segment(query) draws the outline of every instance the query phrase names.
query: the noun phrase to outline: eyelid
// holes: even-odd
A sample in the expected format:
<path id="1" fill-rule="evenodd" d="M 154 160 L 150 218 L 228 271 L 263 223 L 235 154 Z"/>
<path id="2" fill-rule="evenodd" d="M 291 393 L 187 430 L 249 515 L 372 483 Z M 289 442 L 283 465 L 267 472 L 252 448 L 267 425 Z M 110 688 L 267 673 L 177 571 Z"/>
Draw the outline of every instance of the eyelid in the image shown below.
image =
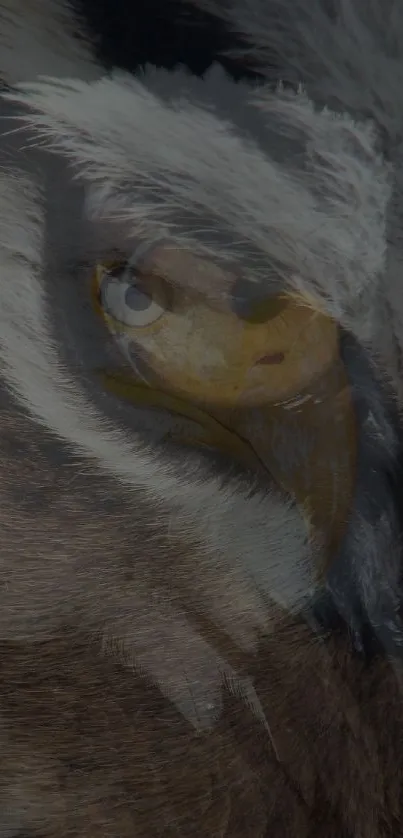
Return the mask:
<path id="1" fill-rule="evenodd" d="M 175 293 L 173 285 L 164 278 L 157 274 L 147 273 L 147 274 L 139 272 L 136 276 L 136 285 L 153 299 L 166 311 L 173 311 Z"/>
<path id="2" fill-rule="evenodd" d="M 222 307 L 234 280 L 234 274 L 207 256 L 201 256 L 195 253 L 190 249 L 173 244 L 166 240 L 157 242 L 137 263 L 138 273 L 159 277 L 175 295 L 179 306 L 185 297 L 210 301 L 214 307 L 218 305 Z"/>
<path id="3" fill-rule="evenodd" d="M 146 268 L 144 263 L 148 255 L 154 251 L 157 243 L 140 246 L 130 258 L 117 261 L 109 267 L 105 264 L 105 271 L 110 273 L 113 277 L 113 271 L 120 271 L 120 276 L 116 276 L 116 280 L 120 282 L 135 285 L 152 299 L 156 301 L 165 311 L 172 311 L 174 298 L 174 288 L 172 283 L 157 271 L 154 272 L 150 266 Z"/>

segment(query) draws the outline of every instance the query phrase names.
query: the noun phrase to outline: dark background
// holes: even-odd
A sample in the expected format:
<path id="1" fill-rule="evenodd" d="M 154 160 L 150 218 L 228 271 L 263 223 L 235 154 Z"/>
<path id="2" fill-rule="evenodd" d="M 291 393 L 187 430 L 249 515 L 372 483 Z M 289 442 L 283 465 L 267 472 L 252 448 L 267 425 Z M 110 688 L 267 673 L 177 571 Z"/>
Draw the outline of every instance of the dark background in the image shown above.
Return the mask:
<path id="1" fill-rule="evenodd" d="M 97 46 L 98 58 L 108 67 L 114 66 L 133 72 L 148 63 L 170 70 L 179 65 L 184 65 L 193 73 L 200 76 L 217 60 L 235 80 L 255 75 L 239 60 L 226 57 L 223 53 L 243 45 L 226 28 L 222 23 L 178 0 L 74 0 L 74 5 L 82 16 Z"/>

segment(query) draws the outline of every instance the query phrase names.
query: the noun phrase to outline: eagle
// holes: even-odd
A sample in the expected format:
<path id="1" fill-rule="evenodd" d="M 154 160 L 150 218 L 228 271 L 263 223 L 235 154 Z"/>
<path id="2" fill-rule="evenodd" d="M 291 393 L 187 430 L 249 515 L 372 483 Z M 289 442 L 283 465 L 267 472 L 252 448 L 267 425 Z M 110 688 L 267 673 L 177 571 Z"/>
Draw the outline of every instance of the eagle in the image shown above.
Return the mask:
<path id="1" fill-rule="evenodd" d="M 105 64 L 77 4 L 66 0 L 0 0 L 0 743 L 0 834 L 6 838 L 204 838 L 313 838 L 389 838 L 403 830 L 403 716 L 402 513 L 403 291 L 401 287 L 403 10 L 396 0 L 185 0 L 189 21 L 204 13 L 234 36 L 229 57 L 249 71 L 236 81 L 217 60 L 200 78 L 178 65 L 172 71 L 148 65 L 133 72 Z"/>

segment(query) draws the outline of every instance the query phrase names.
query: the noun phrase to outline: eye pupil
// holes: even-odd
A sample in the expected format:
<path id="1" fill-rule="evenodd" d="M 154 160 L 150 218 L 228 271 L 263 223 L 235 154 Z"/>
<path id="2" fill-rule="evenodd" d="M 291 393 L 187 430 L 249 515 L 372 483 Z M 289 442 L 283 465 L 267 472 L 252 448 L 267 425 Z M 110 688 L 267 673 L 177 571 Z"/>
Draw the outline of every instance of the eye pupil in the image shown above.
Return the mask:
<path id="1" fill-rule="evenodd" d="M 125 296 L 125 303 L 131 310 L 136 311 L 146 311 L 150 306 L 151 302 L 151 298 L 145 293 L 134 285 L 130 285 L 126 291 Z"/>

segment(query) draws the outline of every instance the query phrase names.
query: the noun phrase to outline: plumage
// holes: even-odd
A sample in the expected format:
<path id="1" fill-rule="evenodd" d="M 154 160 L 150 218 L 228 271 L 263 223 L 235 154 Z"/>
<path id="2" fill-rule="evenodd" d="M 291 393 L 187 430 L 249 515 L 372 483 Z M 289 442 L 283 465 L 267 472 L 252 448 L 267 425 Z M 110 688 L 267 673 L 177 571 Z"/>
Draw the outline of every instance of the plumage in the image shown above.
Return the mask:
<path id="1" fill-rule="evenodd" d="M 400 147 L 399 60 L 403 29 L 396 2 L 384 12 L 379 0 L 339 0 L 331 14 L 325 1 L 235 0 L 223 7 L 197 2 L 245 38 L 250 66 L 259 67 L 261 81 L 234 82 L 216 65 L 200 81 L 179 68 L 171 73 L 149 68 L 135 75 L 102 67 L 73 3 L 0 0 L 1 139 L 0 144 L 0 526 L 2 550 L 0 560 L 0 833 L 7 838 L 203 836 L 228 838 L 296 835 L 388 838 L 402 829 L 401 574 L 401 296 L 399 275 Z M 141 243 L 143 260 L 161 247 L 161 270 L 177 300 L 200 299 L 223 313 L 236 278 L 244 278 L 267 296 L 280 293 L 307 306 L 306 331 L 322 316 L 336 325 L 357 441 L 353 497 L 341 547 L 326 565 L 321 537 L 307 526 L 304 505 L 267 468 L 255 470 L 231 461 L 231 446 L 218 453 L 197 443 L 224 439 L 222 411 L 204 421 L 200 406 L 173 417 L 168 401 L 132 404 L 107 388 L 99 370 L 133 372 L 107 322 L 98 317 L 91 297 L 94 269 L 115 254 L 127 260 Z M 309 448 L 309 432 L 300 424 L 300 434 L 278 435 L 277 456 L 283 466 Z M 144 359 L 145 338 L 119 327 L 122 345 L 138 349 L 136 373 Z M 274 87 L 265 72 L 273 51 L 282 59 L 285 83 Z M 339 455 L 328 412 L 329 476 Z M 327 393 L 323 369 L 306 397 Z M 301 417 L 302 387 L 285 406 Z M 277 333 L 288 335 L 286 313 L 281 315 Z M 199 331 L 194 351 L 202 356 L 204 333 Z M 148 341 L 147 362 L 159 372 Z M 184 376 L 192 354 L 184 348 Z M 205 346 L 206 357 L 214 358 L 214 346 Z"/>

